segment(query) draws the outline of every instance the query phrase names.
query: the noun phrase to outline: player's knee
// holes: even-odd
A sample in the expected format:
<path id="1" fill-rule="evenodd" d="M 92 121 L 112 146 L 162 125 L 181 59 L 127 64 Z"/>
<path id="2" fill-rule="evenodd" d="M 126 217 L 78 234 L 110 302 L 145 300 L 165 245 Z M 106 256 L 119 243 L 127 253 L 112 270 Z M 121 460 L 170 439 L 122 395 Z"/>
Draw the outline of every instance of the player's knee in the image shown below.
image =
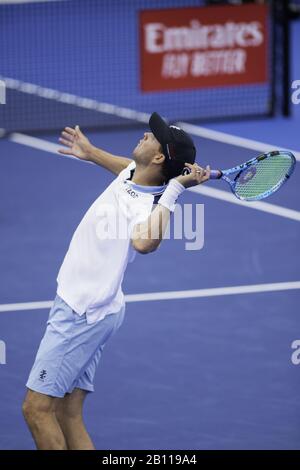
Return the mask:
<path id="1" fill-rule="evenodd" d="M 51 412 L 51 409 L 47 406 L 39 401 L 34 399 L 34 398 L 27 395 L 23 403 L 22 408 L 23 415 L 25 419 L 28 424 L 37 422 L 41 420 L 44 415 Z"/>
<path id="2" fill-rule="evenodd" d="M 27 398 L 26 397 L 23 403 L 22 408 L 23 415 L 27 423 L 34 421 L 38 413 L 37 409 L 34 403 L 32 402 Z"/>
<path id="3" fill-rule="evenodd" d="M 55 411 L 57 419 L 62 422 L 63 421 L 67 423 L 70 422 L 75 421 L 79 422 L 82 421 L 82 417 L 84 401 L 86 396 L 86 392 L 79 389 L 75 389 L 71 394 L 68 394 L 62 399 L 57 402 Z"/>

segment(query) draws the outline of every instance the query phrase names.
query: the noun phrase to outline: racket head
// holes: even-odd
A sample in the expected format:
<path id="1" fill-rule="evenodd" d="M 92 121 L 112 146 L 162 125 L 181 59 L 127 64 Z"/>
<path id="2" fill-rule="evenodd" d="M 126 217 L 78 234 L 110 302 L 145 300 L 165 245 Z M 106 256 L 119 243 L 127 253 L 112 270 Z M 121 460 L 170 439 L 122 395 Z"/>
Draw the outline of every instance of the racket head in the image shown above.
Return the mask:
<path id="1" fill-rule="evenodd" d="M 236 197 L 245 201 L 255 201 L 263 199 L 275 193 L 287 181 L 294 171 L 296 160 L 293 154 L 288 151 L 273 151 L 258 156 L 258 157 L 248 162 L 247 166 L 239 171 L 231 185 L 231 188 Z"/>

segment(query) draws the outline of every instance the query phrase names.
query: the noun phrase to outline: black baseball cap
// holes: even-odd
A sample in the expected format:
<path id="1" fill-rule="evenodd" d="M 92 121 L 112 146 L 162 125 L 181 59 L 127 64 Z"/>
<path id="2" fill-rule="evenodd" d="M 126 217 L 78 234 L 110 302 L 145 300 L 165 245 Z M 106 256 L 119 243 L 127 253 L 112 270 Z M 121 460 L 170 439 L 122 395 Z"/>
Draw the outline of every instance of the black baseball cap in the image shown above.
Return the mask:
<path id="1" fill-rule="evenodd" d="M 163 152 L 166 158 L 166 165 L 169 178 L 176 177 L 182 173 L 186 162 L 194 165 L 196 154 L 196 149 L 193 141 L 188 134 L 177 126 L 168 125 L 158 113 L 154 112 L 149 119 L 149 126 L 153 134 L 160 144 L 161 144 Z"/>

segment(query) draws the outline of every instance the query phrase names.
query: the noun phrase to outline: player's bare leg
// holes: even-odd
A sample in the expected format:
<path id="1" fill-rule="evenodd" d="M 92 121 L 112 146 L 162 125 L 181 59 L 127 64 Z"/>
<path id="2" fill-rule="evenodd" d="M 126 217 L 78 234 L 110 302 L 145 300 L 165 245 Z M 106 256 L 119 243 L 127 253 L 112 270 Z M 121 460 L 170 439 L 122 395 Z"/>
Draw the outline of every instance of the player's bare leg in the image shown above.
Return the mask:
<path id="1" fill-rule="evenodd" d="M 40 450 L 66 450 L 67 447 L 63 432 L 56 418 L 55 411 L 57 399 L 31 390 L 28 390 L 26 397 L 23 404 L 23 412 L 25 419 L 33 437 L 37 447 Z"/>
<path id="2" fill-rule="evenodd" d="M 68 450 L 95 450 L 95 448 L 83 422 L 83 404 L 87 394 L 87 392 L 77 388 L 70 394 L 67 394 L 64 398 L 60 399 L 56 402 L 56 408 L 55 413 L 66 440 Z"/>

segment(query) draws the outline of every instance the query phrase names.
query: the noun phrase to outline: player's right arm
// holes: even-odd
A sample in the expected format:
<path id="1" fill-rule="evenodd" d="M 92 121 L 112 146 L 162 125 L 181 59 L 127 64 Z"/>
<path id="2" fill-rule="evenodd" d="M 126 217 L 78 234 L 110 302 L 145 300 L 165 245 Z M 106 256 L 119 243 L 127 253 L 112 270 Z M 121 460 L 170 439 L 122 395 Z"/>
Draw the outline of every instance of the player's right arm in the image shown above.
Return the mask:
<path id="1" fill-rule="evenodd" d="M 210 176 L 210 168 L 208 165 L 206 169 L 199 167 L 196 163 L 192 165 L 188 163 L 184 164 L 190 169 L 190 173 L 186 175 L 181 175 L 170 181 L 163 195 L 155 208 L 149 216 L 144 222 L 135 225 L 133 229 L 131 240 L 132 245 L 135 250 L 142 254 L 147 254 L 157 250 L 163 238 L 170 219 L 170 215 L 174 208 L 178 195 L 186 188 L 192 187 L 205 182 L 209 180 Z M 173 190 L 175 184 L 175 192 Z"/>
<path id="2" fill-rule="evenodd" d="M 82 160 L 88 161 L 99 165 L 117 175 L 130 164 L 132 160 L 125 157 L 117 156 L 103 150 L 92 145 L 88 138 L 83 134 L 78 126 L 74 127 L 76 128 L 66 127 L 62 132 L 59 140 L 65 147 L 58 149 L 59 153 L 76 157 Z"/>

